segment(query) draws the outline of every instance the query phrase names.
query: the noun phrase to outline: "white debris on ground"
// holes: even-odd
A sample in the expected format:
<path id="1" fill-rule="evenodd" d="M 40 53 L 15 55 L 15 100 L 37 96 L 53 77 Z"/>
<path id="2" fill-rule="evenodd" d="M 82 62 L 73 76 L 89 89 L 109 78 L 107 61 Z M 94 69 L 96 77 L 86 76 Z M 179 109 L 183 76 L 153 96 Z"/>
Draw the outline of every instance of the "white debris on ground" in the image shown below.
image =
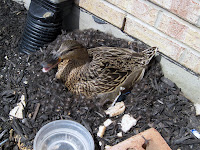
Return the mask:
<path id="1" fill-rule="evenodd" d="M 27 85 L 28 83 L 29 82 L 25 80 L 25 81 L 22 82 Z"/>
<path id="2" fill-rule="evenodd" d="M 193 129 L 191 131 L 199 140 L 200 138 L 200 134 L 197 130 Z"/>
<path id="3" fill-rule="evenodd" d="M 123 137 L 123 136 L 122 132 L 118 132 L 120 133 L 117 133 L 117 137 L 121 137 L 119 138 Z"/>
<path id="4" fill-rule="evenodd" d="M 194 104 L 196 111 L 196 115 L 200 115 L 200 104 L 196 103 L 197 104 Z"/>
<path id="5" fill-rule="evenodd" d="M 111 124 L 112 124 L 113 121 L 110 119 L 106 119 L 108 120 L 104 121 L 103 125 L 99 126 L 99 130 L 98 131 L 97 136 L 102 138 L 106 130 L 106 126 L 107 127 Z"/>
<path id="6" fill-rule="evenodd" d="M 3 57 L 7 60 L 9 60 L 8 57 L 8 56 Z"/>
<path id="7" fill-rule="evenodd" d="M 102 126 L 99 126 L 99 130 L 97 134 L 98 137 L 102 138 L 105 132 L 106 128 L 104 125 L 100 125 Z"/>
<path id="8" fill-rule="evenodd" d="M 123 113 L 124 113 L 125 109 L 125 105 L 123 101 L 122 102 L 118 102 L 113 106 L 109 107 L 105 112 L 110 117 L 114 117 Z M 127 114 L 122 117 L 121 126 L 122 124 L 122 130 L 123 132 L 127 132 L 132 126 L 136 125 L 137 122 L 138 121 L 129 115 Z M 110 119 L 106 119 L 108 120 L 104 121 L 103 125 L 99 126 L 99 130 L 98 131 L 97 136 L 102 138 L 103 137 L 106 130 L 106 126 L 107 127 L 111 124 L 112 124 L 113 121 Z M 122 132 L 121 132 L 116 135 L 119 137 L 123 137 Z"/>
<path id="9" fill-rule="evenodd" d="M 100 140 L 99 142 L 99 146 L 102 146 L 102 142 Z"/>
<path id="10" fill-rule="evenodd" d="M 20 99 L 21 100 L 18 104 L 17 102 L 17 106 L 16 106 L 10 111 L 9 115 L 11 120 L 13 119 L 13 117 L 21 119 L 23 119 L 23 111 L 26 104 L 25 101 L 25 95 L 22 95 Z"/>
<path id="11" fill-rule="evenodd" d="M 126 133 L 127 132 L 134 126 L 137 124 L 137 119 L 133 118 L 131 115 L 127 114 L 126 114 L 122 117 L 121 126 L 122 131 Z"/>
<path id="12" fill-rule="evenodd" d="M 111 148 L 113 146 L 107 145 L 105 146 L 105 150 L 107 150 Z"/>
<path id="13" fill-rule="evenodd" d="M 112 124 L 113 121 L 110 119 L 108 119 L 103 123 L 105 127 L 107 127 L 111 124 Z"/>
<path id="14" fill-rule="evenodd" d="M 125 105 L 123 101 L 122 102 L 118 102 L 113 106 L 109 107 L 105 112 L 108 116 L 109 114 L 109 117 L 113 117 L 121 114 L 125 111 Z"/>

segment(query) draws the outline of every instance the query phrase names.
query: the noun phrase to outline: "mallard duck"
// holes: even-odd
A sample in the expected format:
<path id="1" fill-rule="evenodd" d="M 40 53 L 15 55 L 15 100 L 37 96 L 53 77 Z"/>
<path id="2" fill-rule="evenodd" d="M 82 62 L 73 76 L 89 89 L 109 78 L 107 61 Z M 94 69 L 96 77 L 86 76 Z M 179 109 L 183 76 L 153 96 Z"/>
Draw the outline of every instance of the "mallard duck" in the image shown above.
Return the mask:
<path id="1" fill-rule="evenodd" d="M 64 81 L 69 91 L 77 95 L 83 95 L 89 98 L 96 96 L 102 99 L 106 99 L 113 100 L 117 97 L 121 90 L 130 89 L 134 84 L 142 79 L 144 74 L 146 65 L 147 65 L 155 54 L 158 48 L 153 47 L 137 53 L 132 50 L 127 48 L 109 47 L 99 47 L 87 49 L 82 45 L 76 41 L 72 40 L 65 40 L 61 45 L 58 51 L 53 54 L 53 60 L 43 63 L 43 72 L 46 72 L 58 64 L 58 70 L 56 74 L 56 78 Z"/>

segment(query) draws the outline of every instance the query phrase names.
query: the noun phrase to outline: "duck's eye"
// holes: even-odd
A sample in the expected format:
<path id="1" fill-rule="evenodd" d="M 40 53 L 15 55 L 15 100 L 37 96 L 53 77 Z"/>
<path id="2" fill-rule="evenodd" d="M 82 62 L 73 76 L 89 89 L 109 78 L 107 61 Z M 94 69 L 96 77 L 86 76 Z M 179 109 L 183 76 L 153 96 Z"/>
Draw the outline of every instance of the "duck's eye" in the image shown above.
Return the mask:
<path id="1" fill-rule="evenodd" d="M 75 49 L 74 47 L 73 49 L 70 49 L 66 52 L 74 51 Z"/>
<path id="2" fill-rule="evenodd" d="M 59 55 L 62 56 L 63 56 L 67 54 L 71 51 L 72 51 L 71 48 L 70 50 L 64 51 Z"/>

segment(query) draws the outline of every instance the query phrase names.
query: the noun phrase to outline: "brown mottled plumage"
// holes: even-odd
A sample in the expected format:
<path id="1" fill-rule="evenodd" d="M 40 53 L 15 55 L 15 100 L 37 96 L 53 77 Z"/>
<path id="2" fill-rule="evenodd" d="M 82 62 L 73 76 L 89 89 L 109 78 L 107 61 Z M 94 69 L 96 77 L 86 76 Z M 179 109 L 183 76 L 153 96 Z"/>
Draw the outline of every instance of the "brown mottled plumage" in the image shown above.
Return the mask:
<path id="1" fill-rule="evenodd" d="M 128 89 L 132 87 L 134 83 L 141 80 L 144 74 L 145 67 L 149 62 L 155 54 L 157 48 L 153 47 L 142 52 L 137 53 L 132 50 L 126 48 L 106 47 L 99 47 L 87 49 L 77 42 L 72 40 L 68 40 L 61 44 L 60 48 L 55 54 L 56 57 L 60 57 L 63 61 L 58 65 L 58 71 L 56 74 L 56 78 L 63 80 L 68 89 L 72 92 L 77 95 L 83 95 L 87 97 L 97 96 L 103 99 L 108 99 L 113 100 L 119 93 L 121 87 Z"/>

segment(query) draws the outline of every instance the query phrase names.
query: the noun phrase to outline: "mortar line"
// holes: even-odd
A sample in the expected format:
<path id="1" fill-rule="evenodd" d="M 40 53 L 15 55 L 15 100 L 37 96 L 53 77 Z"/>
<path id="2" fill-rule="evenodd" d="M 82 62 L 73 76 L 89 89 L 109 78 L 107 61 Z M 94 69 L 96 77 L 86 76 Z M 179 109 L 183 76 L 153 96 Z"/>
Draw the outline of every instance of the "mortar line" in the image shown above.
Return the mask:
<path id="1" fill-rule="evenodd" d="M 200 15 L 197 22 L 197 26 L 200 27 Z"/>

